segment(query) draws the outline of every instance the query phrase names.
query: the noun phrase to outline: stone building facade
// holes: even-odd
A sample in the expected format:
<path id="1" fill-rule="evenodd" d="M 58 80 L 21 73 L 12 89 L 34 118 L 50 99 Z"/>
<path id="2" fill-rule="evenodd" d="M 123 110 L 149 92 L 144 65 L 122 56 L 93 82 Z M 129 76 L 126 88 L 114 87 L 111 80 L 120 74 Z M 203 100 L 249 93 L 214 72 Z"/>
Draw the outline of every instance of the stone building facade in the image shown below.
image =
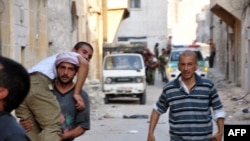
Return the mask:
<path id="1" fill-rule="evenodd" d="M 0 22 L 1 20 L 0 29 L 0 51 L 1 55 L 11 58 L 21 63 L 28 68 L 30 67 L 40 60 L 48 55 L 48 35 L 47 37 L 48 29 L 48 25 L 47 18 L 48 20 L 47 12 L 48 6 L 46 1 L 40 0 L 31 0 L 33 1 L 25 0 L 0 0 Z"/>
<path id="2" fill-rule="evenodd" d="M 250 51 L 250 47 L 249 28 L 250 24 L 249 19 L 250 14 L 249 12 L 250 0 L 229 0 L 231 1 L 223 0 L 210 0 L 210 9 L 212 13 L 211 31 L 211 36 L 214 40 L 216 44 L 218 53 L 216 57 L 217 57 L 216 62 L 216 67 L 219 67 L 221 71 L 225 74 L 227 79 L 231 82 L 235 83 L 239 86 L 249 91 L 250 89 L 250 59 L 249 55 Z"/>
<path id="3" fill-rule="evenodd" d="M 129 16 L 129 12 L 128 8 L 129 0 L 69 0 L 0 0 L 0 55 L 2 55 L 13 59 L 21 63 L 28 69 L 43 59 L 51 55 L 59 52 L 70 51 L 75 44 L 80 41 L 85 41 L 90 43 L 94 48 L 94 54 L 90 64 L 90 68 L 87 82 L 86 83 L 87 89 L 95 89 L 95 91 L 89 90 L 90 92 L 94 92 L 94 96 L 90 93 L 91 97 L 95 97 L 95 93 L 100 93 L 101 90 L 100 81 L 102 73 L 102 47 L 104 43 L 114 43 L 114 37 L 122 20 L 123 20 Z"/>
<path id="4" fill-rule="evenodd" d="M 92 44 L 94 48 L 94 55 L 91 64 L 89 78 L 92 79 L 101 79 L 102 47 L 103 43 L 110 43 L 114 42 L 114 37 L 122 20 L 128 17 L 129 13 L 128 8 L 129 0 L 121 0 L 118 2 L 115 0 L 59 0 L 0 0 L 0 42 L 1 40 L 0 49 L 1 55 L 9 57 L 23 64 L 27 68 L 29 68 L 44 58 L 58 52 L 68 51 L 79 41 L 86 41 Z"/>

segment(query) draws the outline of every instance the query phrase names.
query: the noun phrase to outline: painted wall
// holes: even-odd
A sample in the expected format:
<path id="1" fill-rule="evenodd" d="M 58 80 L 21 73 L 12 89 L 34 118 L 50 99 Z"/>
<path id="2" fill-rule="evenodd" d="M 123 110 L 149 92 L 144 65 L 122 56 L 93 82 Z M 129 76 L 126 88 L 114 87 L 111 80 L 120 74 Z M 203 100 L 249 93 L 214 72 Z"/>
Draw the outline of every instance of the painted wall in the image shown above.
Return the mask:
<path id="1" fill-rule="evenodd" d="M 141 0 L 141 8 L 137 9 L 134 9 L 130 8 L 130 16 L 122 22 L 116 37 L 135 37 L 142 38 L 140 37 L 145 37 L 147 38 L 139 39 L 133 39 L 126 42 L 126 43 L 135 42 L 146 42 L 147 46 L 153 51 L 153 48 L 156 42 L 160 43 L 159 44 L 159 49 L 165 47 L 166 47 L 166 42 L 168 33 L 167 32 L 167 1 L 165 0 Z"/>
<path id="2" fill-rule="evenodd" d="M 172 36 L 172 40 L 173 44 L 191 44 L 196 38 L 196 33 L 197 27 L 196 18 L 197 14 L 201 12 L 204 7 L 204 6 L 209 4 L 209 0 L 204 0 L 200 1 L 194 0 L 168 0 L 169 5 L 168 16 L 168 28 L 169 32 Z"/>
<path id="3" fill-rule="evenodd" d="M 72 41 L 72 37 L 74 29 L 75 28 L 72 22 L 73 19 L 71 13 L 72 0 L 60 0 L 60 2 L 57 0 L 49 0 L 48 3 L 48 27 L 49 51 L 49 55 L 52 55 L 59 52 L 70 51 L 74 43 Z"/>

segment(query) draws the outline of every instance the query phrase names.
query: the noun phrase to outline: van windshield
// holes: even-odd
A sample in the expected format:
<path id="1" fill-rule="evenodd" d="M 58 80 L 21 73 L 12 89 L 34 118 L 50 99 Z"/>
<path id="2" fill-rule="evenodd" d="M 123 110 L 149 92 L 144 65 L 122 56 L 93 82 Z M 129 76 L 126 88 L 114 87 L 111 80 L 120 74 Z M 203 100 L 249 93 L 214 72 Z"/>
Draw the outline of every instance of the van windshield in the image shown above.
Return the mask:
<path id="1" fill-rule="evenodd" d="M 104 68 L 106 70 L 127 70 L 142 69 L 142 61 L 140 57 L 138 56 L 131 56 L 128 55 L 124 56 L 111 56 L 107 57 L 105 61 Z"/>

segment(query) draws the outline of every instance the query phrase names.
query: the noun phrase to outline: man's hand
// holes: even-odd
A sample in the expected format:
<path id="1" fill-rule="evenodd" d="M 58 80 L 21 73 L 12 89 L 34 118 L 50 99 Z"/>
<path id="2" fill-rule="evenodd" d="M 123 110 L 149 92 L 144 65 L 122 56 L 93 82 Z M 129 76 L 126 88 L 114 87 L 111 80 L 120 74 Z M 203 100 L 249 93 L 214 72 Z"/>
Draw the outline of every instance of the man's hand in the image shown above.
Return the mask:
<path id="1" fill-rule="evenodd" d="M 73 97 L 75 99 L 76 103 L 76 105 L 75 105 L 77 110 L 83 110 L 85 108 L 85 104 L 82 98 L 79 94 L 74 94 Z"/>
<path id="2" fill-rule="evenodd" d="M 211 141 L 221 141 L 222 139 L 223 134 L 222 133 L 219 133 L 215 134 L 213 137 L 212 135 Z"/>
<path id="3" fill-rule="evenodd" d="M 153 134 L 149 134 L 147 140 L 148 141 L 155 141 L 155 136 Z"/>
<path id="4" fill-rule="evenodd" d="M 58 133 L 59 138 L 60 136 L 60 141 L 62 141 L 66 139 L 67 139 L 63 133 Z"/>
<path id="5" fill-rule="evenodd" d="M 19 122 L 22 127 L 27 131 L 25 132 L 28 132 L 32 129 L 33 125 L 32 121 L 28 119 L 27 120 L 21 119 Z"/>

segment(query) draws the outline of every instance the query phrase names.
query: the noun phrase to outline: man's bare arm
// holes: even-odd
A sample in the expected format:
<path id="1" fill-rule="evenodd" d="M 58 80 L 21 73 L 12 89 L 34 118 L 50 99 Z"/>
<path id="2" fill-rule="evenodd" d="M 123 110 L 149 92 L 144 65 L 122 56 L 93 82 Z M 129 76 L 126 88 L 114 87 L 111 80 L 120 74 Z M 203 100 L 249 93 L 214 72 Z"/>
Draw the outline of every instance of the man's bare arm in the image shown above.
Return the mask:
<path id="1" fill-rule="evenodd" d="M 155 141 L 154 132 L 156 126 L 158 122 L 160 115 L 157 111 L 153 109 L 151 115 L 150 122 L 149 126 L 148 135 L 147 141 Z"/>
<path id="2" fill-rule="evenodd" d="M 86 107 L 85 106 L 84 102 L 80 94 L 81 91 L 86 79 L 88 75 L 89 65 L 88 61 L 84 58 L 80 56 L 78 56 L 79 64 L 79 68 L 78 70 L 76 83 L 73 96 L 76 101 L 76 106 L 77 110 L 82 110 Z"/>
<path id="3" fill-rule="evenodd" d="M 212 141 L 222 141 L 224 126 L 224 118 L 218 118 L 217 120 L 217 124 L 218 132 L 212 137 Z"/>

